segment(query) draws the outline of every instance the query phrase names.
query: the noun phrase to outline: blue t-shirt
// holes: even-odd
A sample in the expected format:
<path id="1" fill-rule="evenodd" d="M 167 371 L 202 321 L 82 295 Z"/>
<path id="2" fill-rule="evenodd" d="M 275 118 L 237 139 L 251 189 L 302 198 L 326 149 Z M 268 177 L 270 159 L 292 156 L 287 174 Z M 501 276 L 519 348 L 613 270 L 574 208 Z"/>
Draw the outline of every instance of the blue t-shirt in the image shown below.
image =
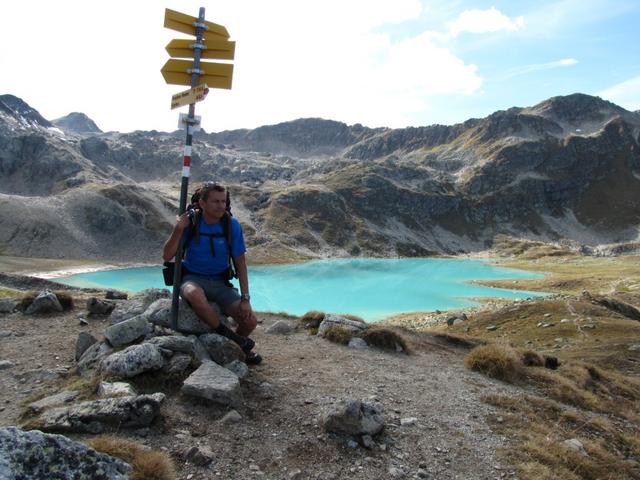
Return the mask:
<path id="1" fill-rule="evenodd" d="M 186 251 L 183 263 L 187 270 L 196 274 L 209 275 L 219 275 L 225 272 L 229 267 L 229 258 L 227 241 L 223 234 L 222 222 L 217 222 L 209 225 L 202 216 L 199 225 L 200 235 L 193 235 L 190 241 L 185 244 Z M 246 252 L 242 228 L 238 220 L 231 217 L 231 252 L 233 257 L 240 256 Z M 186 243 L 191 229 L 186 229 L 183 235 L 183 241 Z M 220 234 L 219 236 L 213 237 L 204 234 Z"/>

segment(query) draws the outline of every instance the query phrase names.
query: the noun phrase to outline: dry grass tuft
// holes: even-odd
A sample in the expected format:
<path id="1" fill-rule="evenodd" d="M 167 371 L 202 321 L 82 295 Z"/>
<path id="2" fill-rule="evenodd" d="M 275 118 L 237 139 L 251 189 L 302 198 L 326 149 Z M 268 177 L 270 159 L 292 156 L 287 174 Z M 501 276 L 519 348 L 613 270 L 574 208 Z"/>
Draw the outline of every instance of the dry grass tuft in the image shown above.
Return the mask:
<path id="1" fill-rule="evenodd" d="M 124 460 L 133 468 L 130 476 L 131 480 L 176 480 L 176 475 L 175 468 L 172 461 L 169 456 L 161 452 L 150 450 L 135 442 L 108 435 L 101 435 L 87 442 L 88 446 L 96 450 Z"/>
<path id="2" fill-rule="evenodd" d="M 54 291 L 53 293 L 55 294 L 63 309 L 63 311 L 67 311 L 72 309 L 74 305 L 74 300 L 70 293 L 65 291 Z M 30 291 L 24 294 L 21 298 L 16 308 L 19 310 L 24 312 L 33 302 L 40 292 Z"/>
<path id="3" fill-rule="evenodd" d="M 340 326 L 335 325 L 330 327 L 326 330 L 324 334 L 324 338 L 328 340 L 338 344 L 347 345 L 353 336 L 351 332 L 344 328 Z"/>
<path id="4" fill-rule="evenodd" d="M 477 371 L 490 377 L 511 383 L 516 383 L 522 381 L 525 373 L 520 356 L 516 350 L 506 345 L 492 344 L 487 345 L 474 348 L 465 358 L 465 364 L 469 369 Z"/>
<path id="5" fill-rule="evenodd" d="M 323 321 L 326 315 L 324 312 L 318 311 L 309 311 L 302 316 L 299 321 L 303 325 L 305 329 L 317 329 L 322 321 Z"/>
<path id="6" fill-rule="evenodd" d="M 358 322 L 362 323 L 366 323 L 365 320 L 360 317 L 356 315 L 348 314 L 343 314 L 339 315 L 349 320 Z"/>
<path id="7" fill-rule="evenodd" d="M 400 351 L 406 354 L 410 354 L 413 353 L 413 348 L 406 337 L 393 329 L 382 327 L 374 327 L 366 330 L 360 334 L 360 337 L 365 340 L 368 345 L 387 350 L 396 351 Z"/>

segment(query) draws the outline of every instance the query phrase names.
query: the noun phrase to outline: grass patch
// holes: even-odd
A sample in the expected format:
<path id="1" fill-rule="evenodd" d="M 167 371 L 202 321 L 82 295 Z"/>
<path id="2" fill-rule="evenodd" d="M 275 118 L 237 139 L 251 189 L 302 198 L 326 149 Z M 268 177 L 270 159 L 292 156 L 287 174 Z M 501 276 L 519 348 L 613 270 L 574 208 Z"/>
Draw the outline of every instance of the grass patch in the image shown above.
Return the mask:
<path id="1" fill-rule="evenodd" d="M 360 334 L 360 337 L 365 340 L 367 344 L 384 350 L 399 351 L 409 355 L 409 354 L 413 353 L 413 348 L 406 336 L 393 329 L 384 327 L 373 327 L 366 330 Z"/>
<path id="2" fill-rule="evenodd" d="M 303 325 L 305 329 L 317 329 L 322 321 L 323 321 L 326 315 L 324 312 L 314 310 L 307 312 L 301 317 L 299 321 Z"/>
<path id="3" fill-rule="evenodd" d="M 324 338 L 332 342 L 344 345 L 348 345 L 348 344 L 353 337 L 353 334 L 349 330 L 337 325 L 335 325 L 328 328 L 324 333 Z"/>
<path id="4" fill-rule="evenodd" d="M 174 480 L 177 478 L 175 468 L 172 460 L 168 455 L 158 451 L 150 450 L 135 442 L 123 439 L 110 435 L 101 435 L 87 442 L 88 446 L 98 451 L 121 459 L 129 464 L 132 468 L 129 479 L 134 480 Z"/>
<path id="5" fill-rule="evenodd" d="M 495 344 L 489 344 L 474 348 L 465 358 L 465 365 L 470 369 L 481 373 L 490 377 L 510 383 L 517 383 L 522 381 L 525 374 L 521 358 L 520 356 L 514 349 L 507 346 Z"/>

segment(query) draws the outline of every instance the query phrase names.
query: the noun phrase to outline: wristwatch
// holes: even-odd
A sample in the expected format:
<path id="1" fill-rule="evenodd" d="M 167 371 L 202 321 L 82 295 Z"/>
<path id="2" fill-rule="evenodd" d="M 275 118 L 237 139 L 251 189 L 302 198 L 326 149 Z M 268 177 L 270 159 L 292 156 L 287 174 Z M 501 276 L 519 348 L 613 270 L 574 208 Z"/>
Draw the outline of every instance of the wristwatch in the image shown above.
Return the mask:
<path id="1" fill-rule="evenodd" d="M 245 300 L 249 301 L 250 299 L 250 295 L 248 294 L 241 294 L 241 300 Z"/>

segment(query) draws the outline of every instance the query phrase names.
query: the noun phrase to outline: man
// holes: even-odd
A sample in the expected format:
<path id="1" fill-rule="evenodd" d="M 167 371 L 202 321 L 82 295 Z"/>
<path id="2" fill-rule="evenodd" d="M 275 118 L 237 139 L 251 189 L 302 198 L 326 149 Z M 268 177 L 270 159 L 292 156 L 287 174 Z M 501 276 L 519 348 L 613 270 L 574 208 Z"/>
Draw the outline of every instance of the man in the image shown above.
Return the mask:
<path id="1" fill-rule="evenodd" d="M 181 285 L 181 296 L 188 301 L 196 315 L 218 333 L 236 342 L 244 350 L 247 364 L 259 364 L 262 359 L 258 353 L 251 351 L 256 343 L 248 336 L 256 328 L 257 318 L 251 309 L 247 268 L 245 256 L 246 249 L 241 224 L 227 213 L 227 193 L 225 188 L 213 182 L 207 182 L 198 189 L 201 214 L 195 216 L 197 224 L 194 232 L 191 232 L 189 213 L 185 212 L 178 217 L 172 233 L 164 245 L 163 254 L 164 261 L 169 261 L 175 256 L 181 239 L 185 242 L 184 273 Z M 223 323 L 214 309 L 209 305 L 209 301 L 215 302 L 225 314 L 232 317 L 239 324 L 235 332 Z M 230 257 L 233 258 L 240 286 L 240 293 L 228 283 L 228 274 L 230 267 Z M 224 226 L 227 221 L 231 234 L 231 245 L 229 245 Z"/>

